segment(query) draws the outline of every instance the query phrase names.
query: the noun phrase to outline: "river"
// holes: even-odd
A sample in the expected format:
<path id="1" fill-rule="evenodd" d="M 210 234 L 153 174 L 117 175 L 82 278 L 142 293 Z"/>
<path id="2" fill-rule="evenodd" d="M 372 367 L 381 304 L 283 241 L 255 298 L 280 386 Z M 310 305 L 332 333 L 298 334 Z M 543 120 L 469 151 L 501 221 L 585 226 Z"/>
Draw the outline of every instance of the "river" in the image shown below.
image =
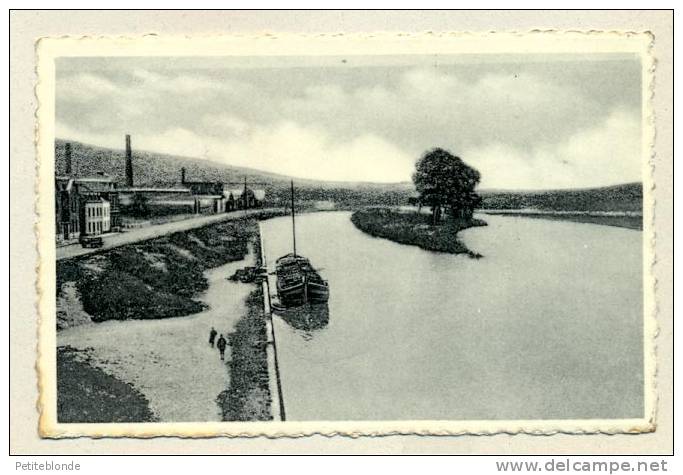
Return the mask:
<path id="1" fill-rule="evenodd" d="M 485 256 L 481 259 L 435 253 L 371 237 L 354 228 L 348 212 L 325 212 L 297 216 L 297 249 L 317 266 L 330 285 L 329 324 L 319 330 L 299 330 L 275 315 L 274 322 L 286 412 L 289 420 L 416 420 L 634 418 L 643 416 L 643 373 L 642 232 L 598 225 L 500 216 L 484 216 L 490 226 L 466 230 L 459 235 L 472 250 Z M 267 255 L 270 260 L 291 251 L 291 219 L 277 218 L 261 223 Z"/>

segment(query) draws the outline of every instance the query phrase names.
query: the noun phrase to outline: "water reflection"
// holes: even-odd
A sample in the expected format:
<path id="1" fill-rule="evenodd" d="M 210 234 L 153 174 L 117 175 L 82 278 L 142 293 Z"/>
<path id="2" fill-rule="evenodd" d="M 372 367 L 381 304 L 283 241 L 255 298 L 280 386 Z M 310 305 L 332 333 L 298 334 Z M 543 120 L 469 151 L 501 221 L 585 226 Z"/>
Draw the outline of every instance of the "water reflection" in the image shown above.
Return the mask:
<path id="1" fill-rule="evenodd" d="M 273 312 L 283 319 L 285 322 L 295 329 L 305 332 L 303 336 L 307 339 L 312 338 L 311 331 L 320 330 L 326 327 L 329 321 L 329 307 L 327 303 L 321 304 L 311 304 L 307 304 L 293 308 L 284 308 L 273 304 Z"/>
<path id="2" fill-rule="evenodd" d="M 279 365 L 289 420 L 434 420 L 612 418 L 643 417 L 643 338 L 642 233 L 632 230 L 568 222 L 486 215 L 489 226 L 467 230 L 460 236 L 470 249 L 487 257 L 480 259 L 434 253 L 372 237 L 358 230 L 350 221 L 350 213 L 303 214 L 297 221 L 297 248 L 323 271 L 333 293 L 329 301 L 330 322 L 324 325 L 299 310 L 274 319 Z M 281 256 L 291 249 L 291 219 L 277 218 L 261 223 L 267 256 Z"/>

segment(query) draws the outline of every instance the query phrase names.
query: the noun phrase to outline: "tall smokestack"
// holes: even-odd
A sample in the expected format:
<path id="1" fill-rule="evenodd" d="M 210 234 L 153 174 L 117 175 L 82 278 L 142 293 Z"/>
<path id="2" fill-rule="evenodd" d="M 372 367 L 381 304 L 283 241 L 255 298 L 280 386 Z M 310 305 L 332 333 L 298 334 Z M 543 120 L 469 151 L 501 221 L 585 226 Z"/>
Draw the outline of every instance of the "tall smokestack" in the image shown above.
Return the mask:
<path id="1" fill-rule="evenodd" d="M 127 134 L 125 137 L 126 145 L 126 163 L 125 168 L 126 180 L 126 184 L 129 188 L 133 186 L 133 172 L 132 159 L 131 140 L 130 135 Z"/>
<path id="2" fill-rule="evenodd" d="M 186 178 L 186 170 L 183 166 L 181 169 L 181 184 L 185 184 Z"/>
<path id="3" fill-rule="evenodd" d="M 65 151 L 64 149 L 65 157 L 65 174 L 69 177 L 72 173 L 72 164 L 71 143 L 66 142 L 65 147 Z"/>

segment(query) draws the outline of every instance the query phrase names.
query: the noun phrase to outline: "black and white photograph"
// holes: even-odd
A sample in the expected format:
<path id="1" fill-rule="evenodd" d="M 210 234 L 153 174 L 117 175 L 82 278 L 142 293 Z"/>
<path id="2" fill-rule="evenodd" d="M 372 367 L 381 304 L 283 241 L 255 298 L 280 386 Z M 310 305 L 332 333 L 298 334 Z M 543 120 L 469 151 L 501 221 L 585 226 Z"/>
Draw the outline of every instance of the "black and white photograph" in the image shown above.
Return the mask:
<path id="1" fill-rule="evenodd" d="M 558 38 L 553 33 L 508 39 L 482 34 L 478 49 L 456 37 L 441 39 L 434 51 L 379 48 L 315 51 L 275 54 L 266 46 L 258 53 L 203 50 L 206 37 L 192 49 L 153 54 L 130 39 L 112 54 L 116 41 L 85 39 L 82 53 L 76 40 L 52 40 L 37 51 L 51 58 L 45 70 L 54 77 L 37 92 L 53 97 L 40 112 L 54 121 L 41 137 L 43 190 L 40 244 L 55 273 L 45 271 L 41 329 L 41 432 L 49 438 L 69 434 L 172 435 L 347 433 L 644 432 L 654 431 L 654 320 L 651 235 L 652 59 L 648 52 L 649 35 L 580 35 Z"/>

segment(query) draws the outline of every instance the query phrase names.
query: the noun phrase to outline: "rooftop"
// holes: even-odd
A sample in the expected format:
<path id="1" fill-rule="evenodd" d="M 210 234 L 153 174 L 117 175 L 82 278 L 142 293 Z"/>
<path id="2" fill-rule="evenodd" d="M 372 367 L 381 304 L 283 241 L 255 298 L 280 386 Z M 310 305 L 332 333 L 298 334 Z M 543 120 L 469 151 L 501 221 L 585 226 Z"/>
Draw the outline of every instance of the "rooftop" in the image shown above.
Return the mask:
<path id="1" fill-rule="evenodd" d="M 85 177 L 58 176 L 55 177 L 56 180 L 63 181 L 73 180 L 77 183 L 84 182 L 84 183 L 91 182 L 97 182 L 108 183 L 115 182 L 115 179 L 113 177 L 106 175 L 97 175 L 99 176 Z"/>

